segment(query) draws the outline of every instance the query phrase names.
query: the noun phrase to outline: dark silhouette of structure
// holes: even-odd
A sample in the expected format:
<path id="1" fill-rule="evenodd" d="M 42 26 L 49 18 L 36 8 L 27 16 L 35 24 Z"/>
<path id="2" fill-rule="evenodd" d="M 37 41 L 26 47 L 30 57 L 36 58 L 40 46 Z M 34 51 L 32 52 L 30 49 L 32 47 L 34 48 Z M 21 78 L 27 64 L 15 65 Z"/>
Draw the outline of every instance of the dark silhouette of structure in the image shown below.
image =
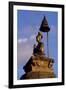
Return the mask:
<path id="1" fill-rule="evenodd" d="M 43 18 L 40 28 L 41 33 L 42 32 L 46 32 L 47 34 L 47 54 L 49 58 L 49 50 L 48 37 L 48 33 L 50 30 L 50 26 L 49 28 L 48 22 L 45 16 L 44 15 L 44 20 Z"/>

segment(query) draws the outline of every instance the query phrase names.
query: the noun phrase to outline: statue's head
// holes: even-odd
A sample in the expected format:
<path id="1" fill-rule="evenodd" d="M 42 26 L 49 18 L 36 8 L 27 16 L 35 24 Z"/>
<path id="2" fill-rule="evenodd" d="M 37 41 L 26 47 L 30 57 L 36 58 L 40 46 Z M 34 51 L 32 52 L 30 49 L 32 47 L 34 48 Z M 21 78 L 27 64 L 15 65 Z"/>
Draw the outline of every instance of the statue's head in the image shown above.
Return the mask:
<path id="1" fill-rule="evenodd" d="M 42 40 L 43 37 L 42 32 L 38 32 L 38 36 L 42 37 L 41 38 Z"/>
<path id="2" fill-rule="evenodd" d="M 42 36 L 42 32 L 37 32 L 39 33 L 37 34 Z"/>
<path id="3" fill-rule="evenodd" d="M 38 35 L 36 36 L 36 40 L 38 43 L 42 41 L 41 40 L 43 37 L 42 32 L 38 32 Z"/>

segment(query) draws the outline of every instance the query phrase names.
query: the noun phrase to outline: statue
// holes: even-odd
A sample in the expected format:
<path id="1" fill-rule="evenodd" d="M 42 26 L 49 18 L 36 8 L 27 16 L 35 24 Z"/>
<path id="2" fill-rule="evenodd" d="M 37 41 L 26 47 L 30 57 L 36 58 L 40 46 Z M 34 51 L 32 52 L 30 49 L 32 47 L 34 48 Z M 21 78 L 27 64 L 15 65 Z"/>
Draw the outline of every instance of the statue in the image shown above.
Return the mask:
<path id="1" fill-rule="evenodd" d="M 42 41 L 41 43 L 41 40 L 43 37 L 42 33 L 40 32 L 39 31 L 37 37 L 36 35 L 36 40 L 38 44 L 36 45 L 34 44 L 33 54 L 36 55 L 43 55 L 44 53 L 44 45 Z"/>
<path id="2" fill-rule="evenodd" d="M 38 43 L 42 41 L 41 40 L 43 37 L 42 33 L 40 32 L 39 31 L 37 37 L 36 35 L 36 40 Z"/>

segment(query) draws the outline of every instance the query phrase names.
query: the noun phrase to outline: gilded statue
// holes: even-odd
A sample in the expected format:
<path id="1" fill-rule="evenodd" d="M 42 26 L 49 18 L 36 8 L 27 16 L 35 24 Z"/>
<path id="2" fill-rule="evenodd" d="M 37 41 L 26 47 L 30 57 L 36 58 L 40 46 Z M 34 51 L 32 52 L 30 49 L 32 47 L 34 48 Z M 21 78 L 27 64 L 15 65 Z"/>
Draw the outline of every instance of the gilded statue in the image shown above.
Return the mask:
<path id="1" fill-rule="evenodd" d="M 36 46 L 34 43 L 34 47 L 33 54 L 36 55 L 43 55 L 44 53 L 44 45 L 42 41 L 41 43 L 41 41 L 43 37 L 42 32 L 38 32 L 38 35 L 36 36 L 36 40 L 38 44 Z"/>

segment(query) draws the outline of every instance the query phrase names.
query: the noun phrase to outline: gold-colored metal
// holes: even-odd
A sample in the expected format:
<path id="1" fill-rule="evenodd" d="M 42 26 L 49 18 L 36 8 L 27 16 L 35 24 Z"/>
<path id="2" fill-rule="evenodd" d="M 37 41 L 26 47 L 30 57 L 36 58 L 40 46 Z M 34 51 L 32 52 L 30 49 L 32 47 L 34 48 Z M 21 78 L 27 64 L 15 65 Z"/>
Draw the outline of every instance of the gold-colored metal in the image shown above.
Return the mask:
<path id="1" fill-rule="evenodd" d="M 43 37 L 42 32 L 38 32 L 38 35 L 36 37 L 36 41 L 39 43 L 41 41 L 42 37 Z"/>

